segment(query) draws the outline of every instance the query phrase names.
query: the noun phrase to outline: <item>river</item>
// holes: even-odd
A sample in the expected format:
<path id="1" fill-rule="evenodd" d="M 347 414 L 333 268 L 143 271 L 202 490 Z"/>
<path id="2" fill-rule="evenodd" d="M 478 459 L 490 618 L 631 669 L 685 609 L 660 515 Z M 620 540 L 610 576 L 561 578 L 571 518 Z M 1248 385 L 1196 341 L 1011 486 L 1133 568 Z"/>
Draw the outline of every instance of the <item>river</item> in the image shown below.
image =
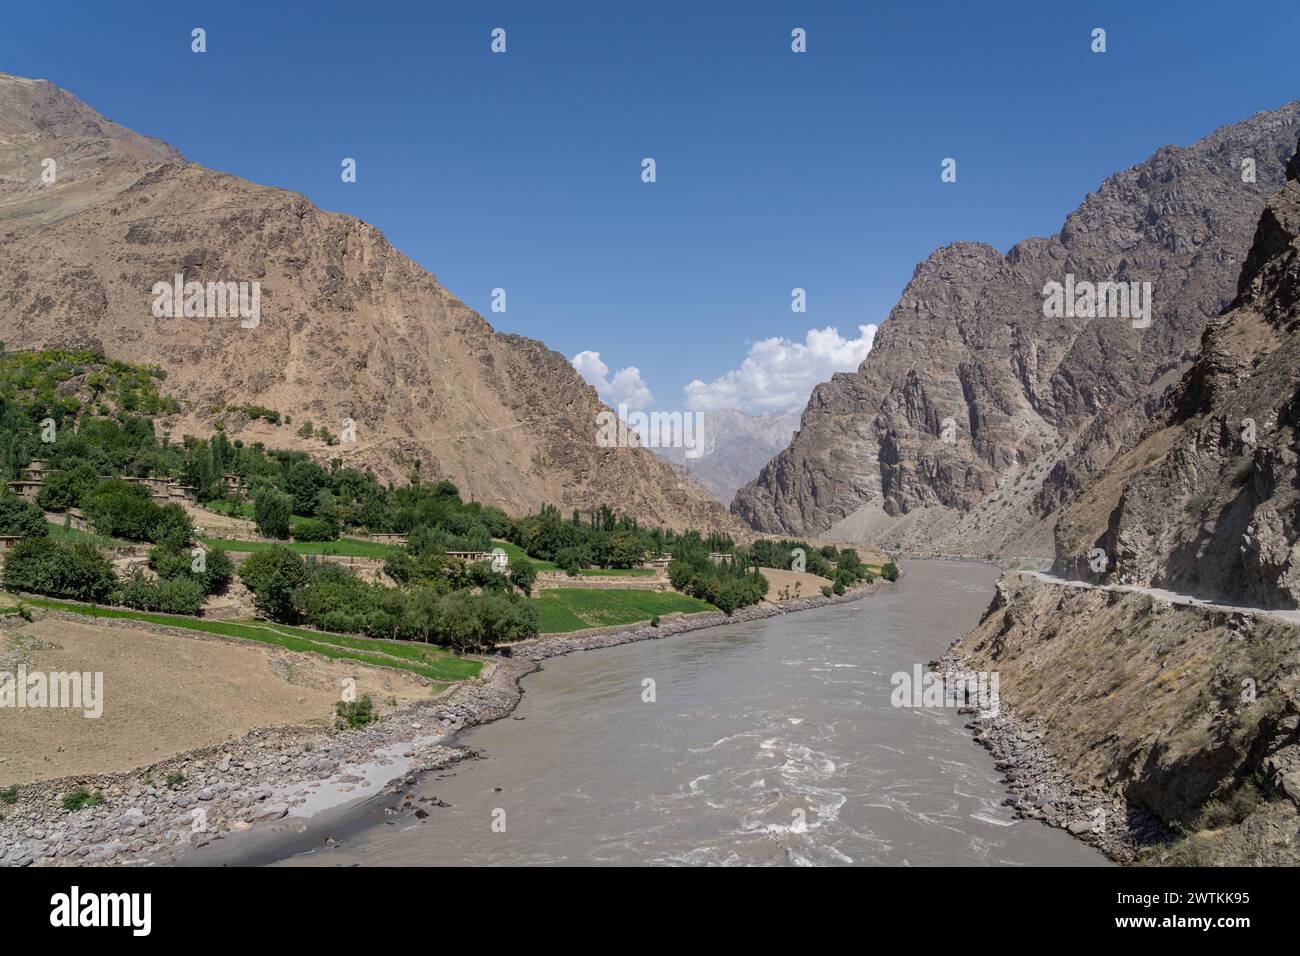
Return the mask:
<path id="1" fill-rule="evenodd" d="M 975 744 L 955 709 L 894 708 L 890 675 L 934 658 L 975 622 L 990 600 L 996 569 L 968 563 L 910 561 L 900 582 L 856 602 L 549 660 L 524 682 L 524 696 L 514 718 L 466 730 L 454 742 L 481 749 L 483 757 L 428 776 L 407 790 L 416 798 L 395 812 L 396 797 L 374 797 L 316 819 L 305 835 L 243 844 L 242 861 L 283 865 L 1105 865 L 1104 857 L 1059 830 L 1013 818 L 990 756 Z"/>

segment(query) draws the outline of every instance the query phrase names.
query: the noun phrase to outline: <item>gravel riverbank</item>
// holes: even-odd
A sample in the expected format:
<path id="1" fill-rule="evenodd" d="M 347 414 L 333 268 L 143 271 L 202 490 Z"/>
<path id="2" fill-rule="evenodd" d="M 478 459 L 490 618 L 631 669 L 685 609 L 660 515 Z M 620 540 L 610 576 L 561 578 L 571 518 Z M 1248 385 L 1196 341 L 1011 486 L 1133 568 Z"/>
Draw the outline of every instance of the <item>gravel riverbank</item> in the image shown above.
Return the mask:
<path id="1" fill-rule="evenodd" d="M 1121 798 L 1100 789 L 1082 788 L 1072 782 L 1043 742 L 1044 732 L 1030 721 L 1018 717 L 1004 700 L 999 700 L 996 713 L 986 713 L 976 708 L 963 708 L 958 712 L 971 718 L 965 727 L 973 732 L 974 741 L 991 753 L 1010 793 L 1005 802 L 1020 819 L 1034 819 L 1062 829 L 1120 863 L 1132 863 L 1139 848 L 1169 837 L 1164 825 L 1149 812 L 1127 805 Z M 951 650 L 928 666 L 937 673 L 951 676 L 954 681 L 972 672 L 962 658 Z"/>

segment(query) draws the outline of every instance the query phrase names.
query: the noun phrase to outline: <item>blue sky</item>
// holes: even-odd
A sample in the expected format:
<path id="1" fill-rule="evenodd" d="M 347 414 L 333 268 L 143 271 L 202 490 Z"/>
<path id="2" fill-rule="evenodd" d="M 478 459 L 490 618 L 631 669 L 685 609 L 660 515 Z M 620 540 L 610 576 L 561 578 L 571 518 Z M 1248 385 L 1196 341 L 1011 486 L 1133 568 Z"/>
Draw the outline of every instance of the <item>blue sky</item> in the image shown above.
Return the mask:
<path id="1" fill-rule="evenodd" d="M 595 350 L 610 372 L 634 365 L 658 408 L 683 407 L 683 387 L 696 378 L 709 383 L 739 367 L 755 342 L 774 338 L 803 343 L 808 330 L 835 326 L 846 340 L 887 315 L 916 266 L 934 247 L 958 240 L 986 241 L 1004 250 L 1024 236 L 1055 233 L 1066 213 L 1107 175 L 1140 161 L 1164 144 L 1187 144 L 1221 125 L 1300 97 L 1295 69 L 1300 3 L 1002 3 L 676 3 L 110 3 L 7 4 L 0 33 L 0 69 L 63 85 L 115 121 L 172 143 L 194 161 L 262 183 L 300 191 L 322 207 L 367 219 L 499 329 L 539 338 L 569 357 Z M 759 347 L 733 393 L 753 411 L 852 358 L 853 348 L 823 336 L 804 352 L 779 341 Z M 358 182 L 340 182 L 342 157 L 358 160 Z M 490 53 L 490 30 L 507 29 L 507 53 Z M 790 30 L 806 28 L 808 53 L 791 53 Z M 207 30 L 208 53 L 191 53 L 190 30 Z M 1090 52 L 1092 28 L 1107 29 L 1107 53 Z M 944 157 L 957 159 L 957 183 L 939 181 Z M 807 289 L 807 313 L 789 309 L 793 287 Z M 507 289 L 507 313 L 489 311 L 495 287 Z M 641 160 L 656 159 L 657 183 L 641 182 Z"/>

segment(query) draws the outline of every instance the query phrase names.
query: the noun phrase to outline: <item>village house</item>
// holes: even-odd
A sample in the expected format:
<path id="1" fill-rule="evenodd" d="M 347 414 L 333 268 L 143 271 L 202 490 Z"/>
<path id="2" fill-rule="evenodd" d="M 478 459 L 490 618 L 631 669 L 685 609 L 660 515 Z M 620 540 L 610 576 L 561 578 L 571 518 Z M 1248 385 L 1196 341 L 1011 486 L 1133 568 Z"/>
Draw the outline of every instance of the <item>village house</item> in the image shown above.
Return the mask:
<path id="1" fill-rule="evenodd" d="M 9 490 L 18 495 L 29 500 L 35 501 L 43 484 L 42 480 L 19 480 L 6 483 Z"/>
<path id="2" fill-rule="evenodd" d="M 493 570 L 503 574 L 507 572 L 508 566 L 508 556 L 503 550 L 497 549 L 492 552 L 485 552 L 453 551 L 447 552 L 448 556 L 458 558 L 469 563 L 474 563 L 484 561 L 490 561 Z"/>

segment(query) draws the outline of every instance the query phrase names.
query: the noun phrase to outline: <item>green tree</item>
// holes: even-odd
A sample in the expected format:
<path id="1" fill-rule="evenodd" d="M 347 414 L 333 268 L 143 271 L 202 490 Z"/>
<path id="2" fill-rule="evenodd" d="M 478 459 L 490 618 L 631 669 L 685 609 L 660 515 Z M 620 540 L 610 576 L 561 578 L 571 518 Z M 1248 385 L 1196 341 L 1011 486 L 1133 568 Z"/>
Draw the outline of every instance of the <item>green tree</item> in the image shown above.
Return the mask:
<path id="1" fill-rule="evenodd" d="M 297 613 L 294 602 L 294 592 L 310 580 L 310 572 L 301 557 L 281 546 L 275 546 L 268 550 L 254 553 L 245 560 L 239 570 L 239 577 L 254 595 L 256 607 L 269 618 L 282 621 L 296 621 Z"/>
<path id="2" fill-rule="evenodd" d="M 279 539 L 288 539 L 290 534 L 290 519 L 293 500 L 287 494 L 268 488 L 260 493 L 254 503 L 254 516 L 258 533 L 265 537 Z"/>
<path id="3" fill-rule="evenodd" d="M 25 537 L 40 537 L 48 535 L 48 525 L 43 512 L 37 505 L 9 491 L 0 492 L 0 534 L 12 536 L 17 535 Z"/>
<path id="4" fill-rule="evenodd" d="M 511 561 L 508 568 L 510 582 L 525 595 L 531 595 L 533 586 L 537 579 L 538 574 L 535 564 L 527 558 L 521 556 Z"/>

